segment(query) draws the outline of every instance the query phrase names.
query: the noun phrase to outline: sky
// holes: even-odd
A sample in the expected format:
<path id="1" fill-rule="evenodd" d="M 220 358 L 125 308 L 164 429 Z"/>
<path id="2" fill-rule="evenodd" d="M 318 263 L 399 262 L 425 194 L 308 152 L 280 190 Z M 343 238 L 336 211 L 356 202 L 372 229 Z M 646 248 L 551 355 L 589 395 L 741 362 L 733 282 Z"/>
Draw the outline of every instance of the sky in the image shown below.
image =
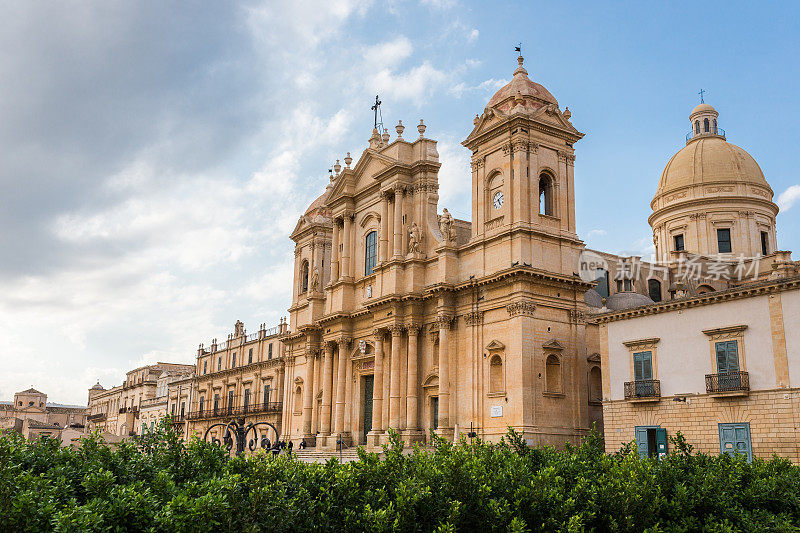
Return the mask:
<path id="1" fill-rule="evenodd" d="M 34 385 L 56 403 L 86 404 L 87 390 L 97 381 L 107 387 L 121 383 L 127 370 L 159 361 L 194 362 L 198 344 L 226 338 L 240 319 L 250 332 L 277 324 L 291 303 L 293 248 L 289 235 L 306 206 L 325 190 L 331 165 L 349 151 L 356 160 L 366 146 L 374 123 L 370 107 L 379 93 L 384 122 L 393 136 L 398 119 L 412 130 L 424 118 L 427 137 L 439 140 L 441 204 L 459 218 L 469 219 L 469 153 L 460 144 L 494 92 L 508 82 L 516 65 L 515 46 L 521 41 L 527 71 L 572 112 L 572 124 L 587 135 L 575 147 L 577 230 L 589 247 L 616 253 L 648 254 L 652 246 L 648 206 L 666 161 L 685 144 L 689 112 L 699 101 L 699 89 L 717 110 L 728 141 L 746 149 L 760 164 L 780 206 L 778 240 L 781 250 L 800 250 L 800 155 L 794 139 L 800 116 L 796 87 L 800 77 L 800 5 L 792 2 L 468 2 L 461 0 L 393 0 L 385 2 L 346 0 L 242 2 L 0 2 L 0 343 L 0 400 L 10 400 L 15 392 Z"/>

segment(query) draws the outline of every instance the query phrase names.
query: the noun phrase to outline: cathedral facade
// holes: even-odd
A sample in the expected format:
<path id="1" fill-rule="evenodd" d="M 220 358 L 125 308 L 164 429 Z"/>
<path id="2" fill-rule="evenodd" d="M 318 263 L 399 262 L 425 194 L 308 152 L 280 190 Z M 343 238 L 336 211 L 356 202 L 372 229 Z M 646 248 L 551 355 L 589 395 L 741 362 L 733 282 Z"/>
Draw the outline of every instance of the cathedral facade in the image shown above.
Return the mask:
<path id="1" fill-rule="evenodd" d="M 497 441 L 512 426 L 532 445 L 577 443 L 601 417 L 599 355 L 587 352 L 585 292 L 593 286 L 574 273 L 584 245 L 575 232 L 573 146 L 583 136 L 569 121 L 570 115 L 543 86 L 530 80 L 521 59 L 511 82 L 497 92 L 474 121 L 474 129 L 463 143 L 471 152 L 472 221 L 458 220 L 438 204 L 438 155 L 436 141 L 425 136 L 426 127 L 421 120 L 415 135 L 405 137 L 402 122 L 396 128 L 397 137 L 374 130 L 368 146 L 356 162 L 347 154 L 344 169 L 337 163 L 329 186 L 301 217 L 291 236 L 295 243 L 294 291 L 290 314 L 291 333 L 284 339 L 287 389 L 283 435 L 331 449 L 336 443 L 378 445 L 386 441 L 390 427 L 398 431 L 406 442 L 427 441 L 431 430 L 448 439 L 466 433 Z"/>

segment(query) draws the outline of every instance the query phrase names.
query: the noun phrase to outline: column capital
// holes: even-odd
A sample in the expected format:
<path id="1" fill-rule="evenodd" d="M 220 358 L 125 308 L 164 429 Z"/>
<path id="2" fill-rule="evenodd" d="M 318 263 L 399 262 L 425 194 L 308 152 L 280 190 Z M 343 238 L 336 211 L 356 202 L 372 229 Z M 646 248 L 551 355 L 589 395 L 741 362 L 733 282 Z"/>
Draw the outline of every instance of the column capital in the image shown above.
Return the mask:
<path id="1" fill-rule="evenodd" d="M 392 189 L 396 196 L 398 194 L 402 194 L 405 192 L 405 188 L 404 184 L 396 183 L 392 185 Z"/>
<path id="2" fill-rule="evenodd" d="M 473 326 L 481 324 L 483 320 L 484 311 L 473 311 L 465 314 L 464 316 L 466 325 Z"/>
<path id="3" fill-rule="evenodd" d="M 506 309 L 510 317 L 519 316 L 517 315 L 533 316 L 536 308 L 536 305 L 531 301 L 525 300 L 521 300 L 507 305 Z"/>
<path id="4" fill-rule="evenodd" d="M 346 348 L 351 345 L 353 341 L 352 337 L 344 336 L 340 336 L 337 340 L 336 338 L 336 343 L 339 345 L 340 349 Z"/>
<path id="5" fill-rule="evenodd" d="M 373 330 L 373 334 L 374 340 L 379 341 L 383 341 L 385 337 L 386 332 L 386 328 L 374 328 Z"/>
<path id="6" fill-rule="evenodd" d="M 420 333 L 422 326 L 422 324 L 414 322 L 410 322 L 412 323 L 405 324 L 404 327 L 407 331 L 409 335 L 418 336 Z"/>
<path id="7" fill-rule="evenodd" d="M 387 327 L 390 332 L 392 337 L 400 337 L 405 329 L 405 326 L 401 324 L 394 324 Z"/>
<path id="8" fill-rule="evenodd" d="M 454 319 L 453 315 L 441 314 L 436 316 L 436 322 L 438 325 L 440 330 L 443 329 L 451 329 Z"/>

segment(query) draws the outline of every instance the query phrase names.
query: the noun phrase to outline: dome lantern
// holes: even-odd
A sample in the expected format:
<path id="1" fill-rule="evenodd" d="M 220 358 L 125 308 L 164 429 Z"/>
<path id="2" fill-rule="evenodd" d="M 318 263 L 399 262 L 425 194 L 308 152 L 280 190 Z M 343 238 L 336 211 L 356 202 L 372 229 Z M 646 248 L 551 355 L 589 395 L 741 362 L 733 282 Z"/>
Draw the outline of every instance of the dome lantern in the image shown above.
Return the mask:
<path id="1" fill-rule="evenodd" d="M 690 123 L 690 131 L 686 136 L 686 144 L 703 137 L 716 136 L 725 139 L 725 131 L 717 125 L 718 113 L 714 107 L 701 101 L 692 111 L 689 117 Z"/>

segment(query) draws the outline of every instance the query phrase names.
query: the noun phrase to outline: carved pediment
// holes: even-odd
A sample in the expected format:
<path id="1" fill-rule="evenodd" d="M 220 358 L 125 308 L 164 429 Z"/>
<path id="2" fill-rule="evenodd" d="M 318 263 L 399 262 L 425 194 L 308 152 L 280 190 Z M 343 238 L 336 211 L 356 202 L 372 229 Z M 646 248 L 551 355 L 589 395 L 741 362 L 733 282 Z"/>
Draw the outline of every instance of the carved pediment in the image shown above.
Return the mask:
<path id="1" fill-rule="evenodd" d="M 499 341 L 497 340 L 493 340 L 486 346 L 486 350 L 490 352 L 501 351 L 505 349 L 505 345 Z"/>
<path id="2" fill-rule="evenodd" d="M 596 353 L 593 353 L 587 357 L 587 362 L 594 363 L 599 363 L 601 362 L 601 358 L 600 354 Z"/>
<path id="3" fill-rule="evenodd" d="M 559 351 L 563 351 L 565 348 L 559 341 L 555 339 L 551 339 L 542 345 L 543 349 L 548 350 Z"/>

